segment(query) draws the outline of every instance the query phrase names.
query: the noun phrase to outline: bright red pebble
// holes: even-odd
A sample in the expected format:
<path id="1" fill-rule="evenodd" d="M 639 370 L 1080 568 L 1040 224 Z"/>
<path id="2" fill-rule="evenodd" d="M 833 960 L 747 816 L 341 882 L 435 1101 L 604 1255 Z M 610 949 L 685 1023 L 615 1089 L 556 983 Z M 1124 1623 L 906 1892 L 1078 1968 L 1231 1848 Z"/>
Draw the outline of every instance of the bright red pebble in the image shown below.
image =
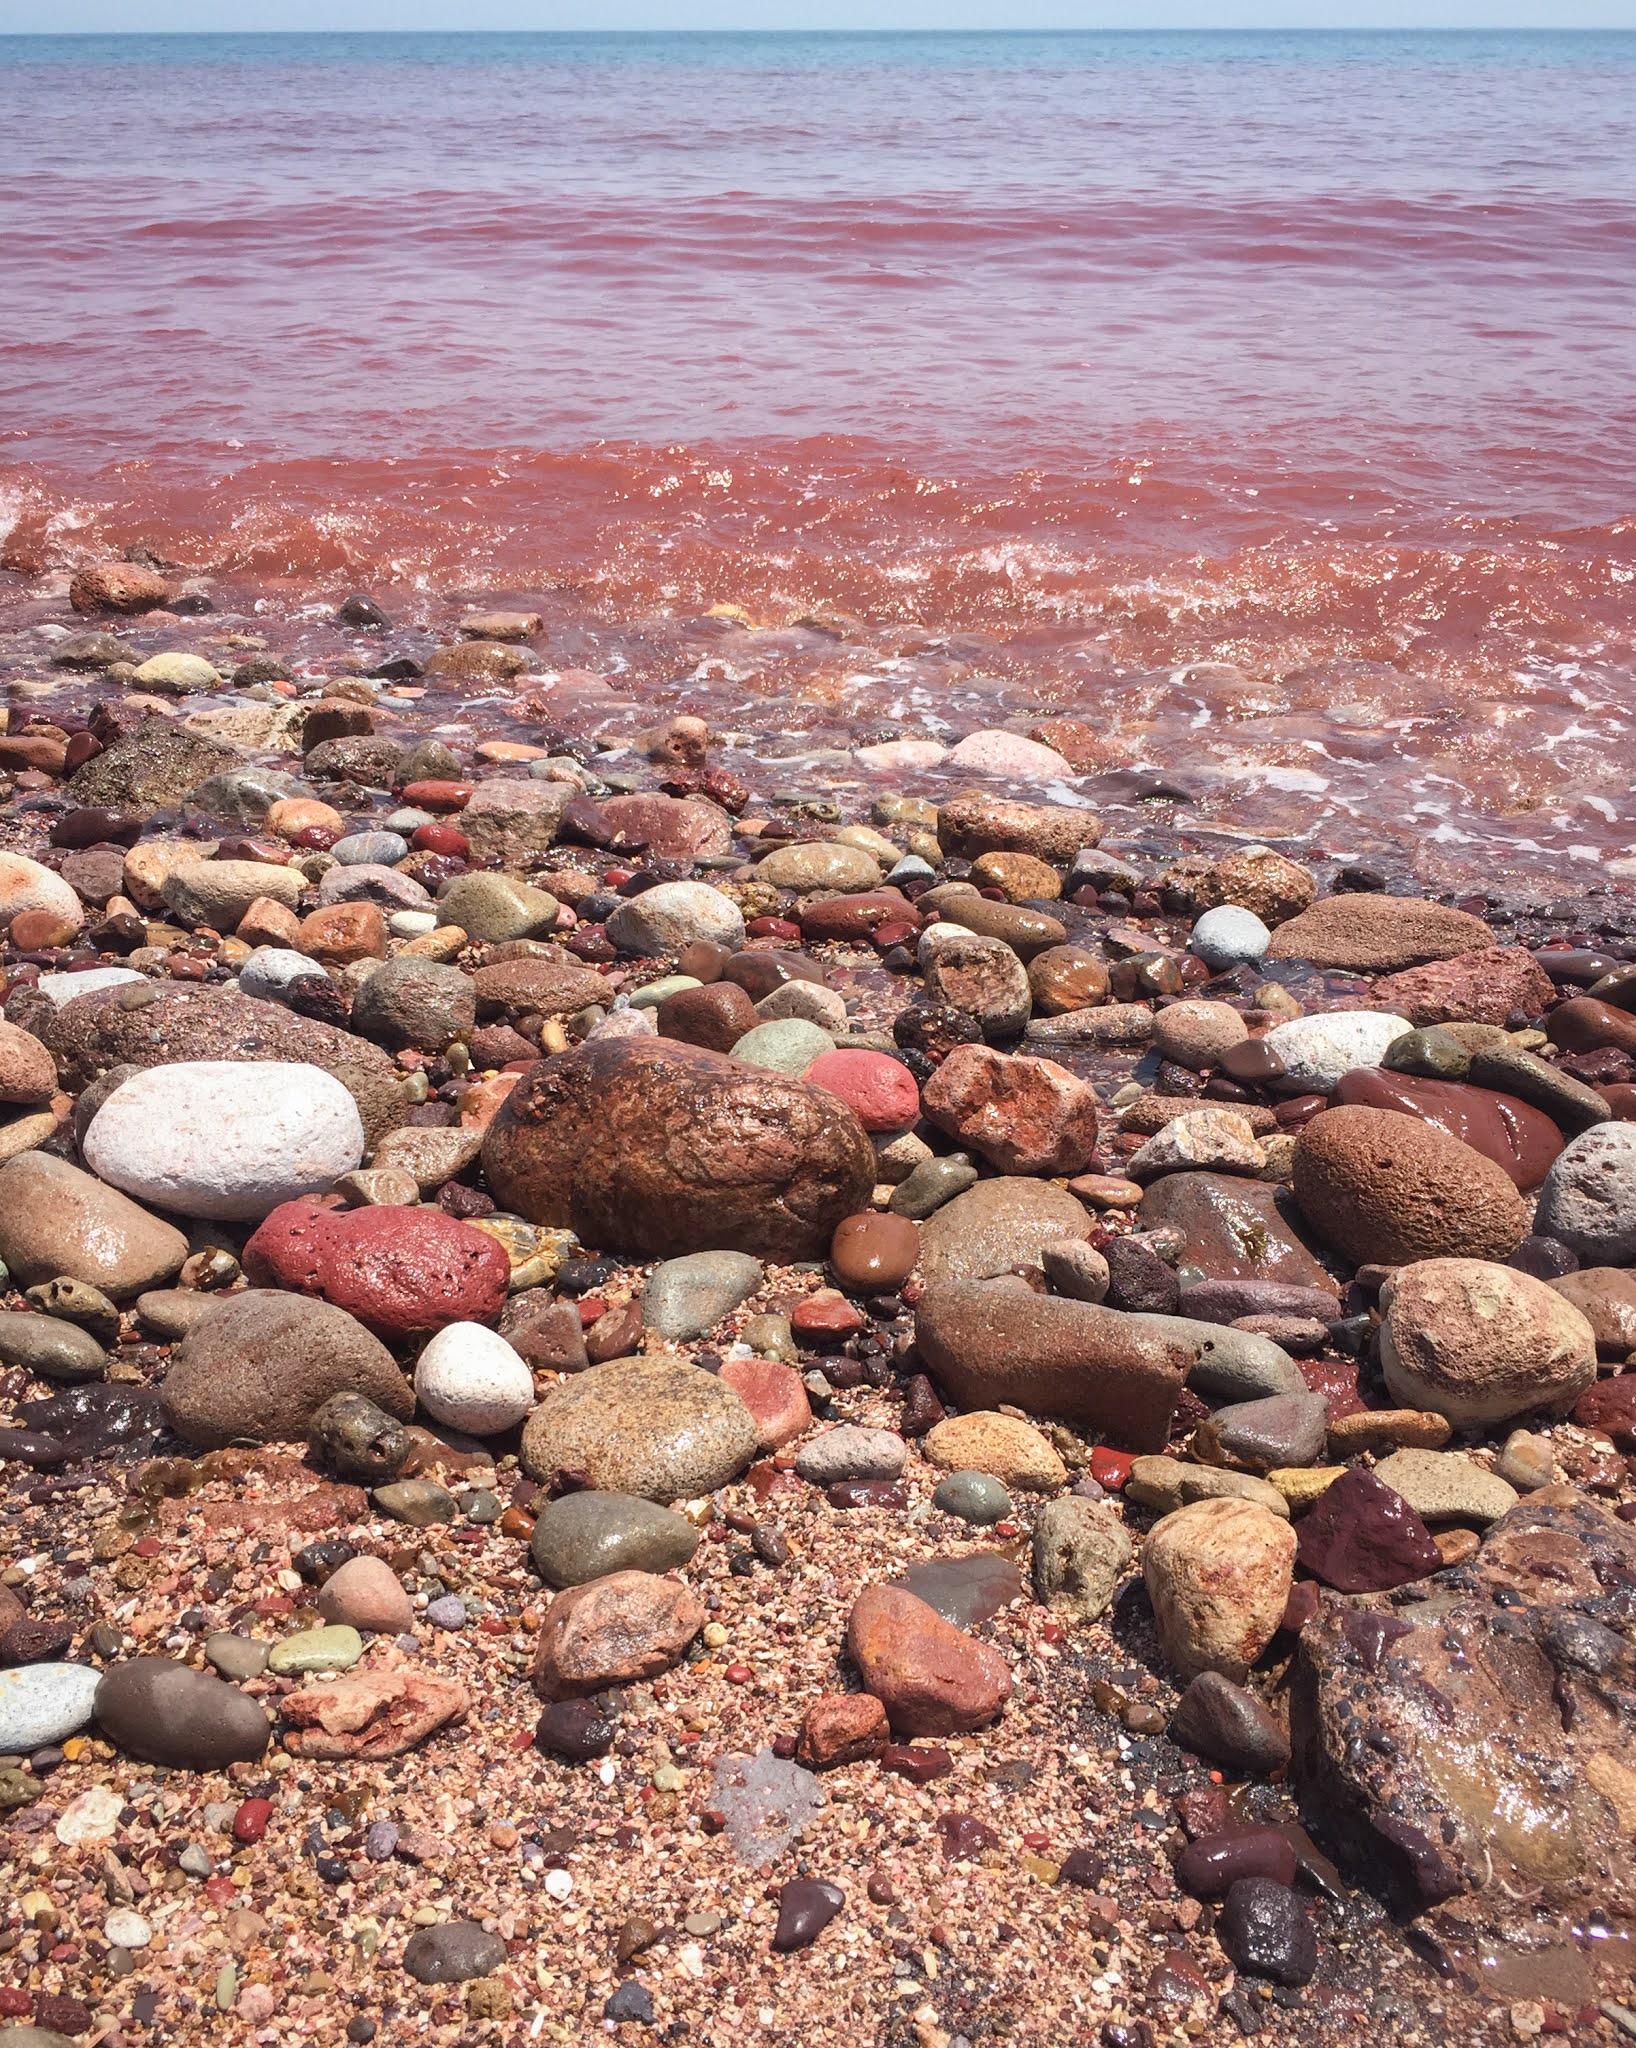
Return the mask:
<path id="1" fill-rule="evenodd" d="M 899 1060 L 872 1050 L 845 1048 L 820 1054 L 805 1071 L 804 1080 L 838 1096 L 852 1108 L 867 1132 L 898 1131 L 912 1126 L 921 1112 L 917 1080 Z"/>
<path id="2" fill-rule="evenodd" d="M 583 1328 L 588 1328 L 598 1320 L 607 1310 L 607 1303 L 603 1297 L 593 1295 L 580 1298 L 578 1306 Z"/>
<path id="3" fill-rule="evenodd" d="M 1022 1837 L 1023 1846 L 1036 1853 L 1042 1852 L 1049 1847 L 1050 1839 L 1049 1835 L 1041 1831 L 1030 1831 Z"/>
<path id="4" fill-rule="evenodd" d="M 291 835 L 289 843 L 292 847 L 310 850 L 328 851 L 343 834 L 335 828 L 327 825 L 312 825 L 301 828 Z"/>
<path id="5" fill-rule="evenodd" d="M 412 783 L 403 788 L 401 795 L 404 802 L 411 806 L 437 812 L 458 812 L 464 808 L 473 793 L 473 785 L 437 779 Z"/>
<path id="6" fill-rule="evenodd" d="M 509 1746 L 515 1753 L 531 1748 L 534 1743 L 534 1733 L 532 1729 L 518 1731 L 510 1740 Z"/>
<path id="7" fill-rule="evenodd" d="M 453 826 L 443 823 L 433 823 L 419 826 L 411 836 L 410 844 L 413 849 L 465 859 L 469 858 L 470 846 L 467 837 Z"/>
<path id="8" fill-rule="evenodd" d="M 1003 1520 L 994 1526 L 994 1533 L 998 1536 L 1010 1538 L 1020 1533 L 1018 1525 L 1008 1520 Z"/>
<path id="9" fill-rule="evenodd" d="M 1047 1622 L 1042 1626 L 1041 1633 L 1042 1640 L 1048 1643 L 1054 1644 L 1062 1642 L 1065 1638 L 1065 1632 L 1061 1626 L 1054 1622 Z"/>
<path id="10" fill-rule="evenodd" d="M 231 1907 L 242 1902 L 240 1892 L 229 1877 L 218 1875 L 207 1881 L 204 1887 L 205 1898 L 213 1905 L 219 1908 Z"/>
<path id="11" fill-rule="evenodd" d="M 272 1803 L 266 1798 L 253 1797 L 242 1801 L 233 1819 L 232 1832 L 234 1839 L 242 1843 L 257 1843 L 265 1836 L 273 1811 Z"/>
<path id="12" fill-rule="evenodd" d="M 1134 1454 L 1117 1451 L 1106 1447 L 1098 1447 L 1092 1451 L 1089 1468 L 1091 1477 L 1108 1491 L 1120 1491 L 1124 1488 L 1134 1462 Z"/>
<path id="13" fill-rule="evenodd" d="M 917 935 L 918 927 L 907 923 L 896 922 L 879 925 L 871 935 L 872 941 L 878 950 L 885 951 L 899 945 L 910 943 Z"/>
<path id="14" fill-rule="evenodd" d="M 33 2000 L 27 1991 L 14 1987 L 0 1987 L 0 2017 L 17 2018 L 25 2016 L 31 2012 Z"/>
<path id="15" fill-rule="evenodd" d="M 753 1676 L 752 1670 L 747 1666 L 736 1663 L 727 1667 L 725 1675 L 728 1682 L 740 1685 L 750 1682 Z"/>
<path id="16" fill-rule="evenodd" d="M 746 936 L 753 939 L 775 939 L 799 943 L 801 936 L 801 927 L 790 920 L 773 916 L 762 916 L 750 920 L 746 926 Z"/>
<path id="17" fill-rule="evenodd" d="M 481 1631 L 493 1635 L 503 1635 L 507 1633 L 510 1625 L 500 1616 L 483 1616 L 480 1621 L 479 1626 Z"/>

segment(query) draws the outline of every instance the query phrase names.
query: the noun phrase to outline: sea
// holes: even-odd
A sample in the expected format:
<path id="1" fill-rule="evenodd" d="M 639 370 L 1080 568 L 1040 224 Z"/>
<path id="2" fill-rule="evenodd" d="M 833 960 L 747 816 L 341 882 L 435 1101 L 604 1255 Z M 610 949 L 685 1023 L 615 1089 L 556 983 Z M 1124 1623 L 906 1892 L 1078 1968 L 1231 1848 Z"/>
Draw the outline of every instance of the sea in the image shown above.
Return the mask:
<path id="1" fill-rule="evenodd" d="M 1103 774 L 1170 778 L 1183 823 L 1338 856 L 1386 851 L 1426 885 L 1636 876 L 1636 33 L 1269 34 L 254 35 L 0 38 L 0 610 L 86 555 L 137 546 L 209 579 L 221 603 L 319 617 L 354 588 L 433 625 L 473 599 L 524 598 L 544 609 L 546 658 L 621 676 L 651 699 L 766 735 L 787 754 L 839 760 L 860 737 L 955 737 L 985 724 L 1078 719 Z"/>

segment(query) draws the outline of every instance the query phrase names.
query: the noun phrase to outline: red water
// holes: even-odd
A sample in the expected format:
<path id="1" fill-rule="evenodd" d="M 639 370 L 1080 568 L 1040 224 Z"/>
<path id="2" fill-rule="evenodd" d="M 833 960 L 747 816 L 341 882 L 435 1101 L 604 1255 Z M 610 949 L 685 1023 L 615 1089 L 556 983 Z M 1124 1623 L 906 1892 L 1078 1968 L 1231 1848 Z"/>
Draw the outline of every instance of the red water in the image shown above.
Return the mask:
<path id="1" fill-rule="evenodd" d="M 1430 878 L 1551 868 L 1578 884 L 1627 852 L 1636 735 L 1636 161 L 1628 147 L 1636 37 L 252 38 L 0 43 L 1 532 L 17 595 L 86 555 L 138 542 L 216 579 L 217 605 L 319 606 L 360 585 L 436 627 L 463 592 L 544 596 L 557 656 L 608 668 L 809 752 L 888 730 L 937 736 L 1064 711 L 1098 728 L 1107 766 L 1160 766 L 1197 789 L 1199 819 L 1336 848 L 1403 847 Z"/>

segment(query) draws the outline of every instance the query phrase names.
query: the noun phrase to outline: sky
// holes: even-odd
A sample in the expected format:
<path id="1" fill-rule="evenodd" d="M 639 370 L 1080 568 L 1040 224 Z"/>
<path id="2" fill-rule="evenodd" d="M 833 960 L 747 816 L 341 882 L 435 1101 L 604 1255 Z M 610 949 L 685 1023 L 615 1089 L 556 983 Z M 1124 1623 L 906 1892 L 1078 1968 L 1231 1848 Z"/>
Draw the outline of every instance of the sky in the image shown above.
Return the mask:
<path id="1" fill-rule="evenodd" d="M 1636 0 L 0 0 L 0 33 L 256 30 L 633 29 L 1354 28 L 1492 28 L 1519 27 L 1636 29 Z"/>

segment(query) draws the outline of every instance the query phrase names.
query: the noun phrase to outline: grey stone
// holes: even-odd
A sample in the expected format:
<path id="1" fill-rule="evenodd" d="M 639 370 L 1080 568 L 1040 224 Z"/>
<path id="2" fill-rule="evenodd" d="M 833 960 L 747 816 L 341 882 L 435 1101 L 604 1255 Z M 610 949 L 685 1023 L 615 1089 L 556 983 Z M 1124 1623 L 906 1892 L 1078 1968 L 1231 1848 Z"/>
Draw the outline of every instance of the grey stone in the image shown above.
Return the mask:
<path id="1" fill-rule="evenodd" d="M 367 831 L 348 835 L 337 841 L 329 850 L 334 860 L 344 866 L 364 864 L 391 867 L 406 857 L 410 849 L 408 839 L 395 832 L 383 831 Z"/>
<path id="2" fill-rule="evenodd" d="M 308 1422 L 307 1441 L 324 1466 L 343 1479 L 375 1486 L 391 1481 L 407 1459 L 412 1444 L 403 1422 L 363 1394 L 344 1390 L 333 1395 L 321 1405 Z"/>
<path id="3" fill-rule="evenodd" d="M 317 894 L 320 908 L 355 902 L 370 902 L 386 912 L 430 908 L 433 899 L 423 885 L 392 867 L 369 863 L 335 865 L 326 870 L 319 883 Z"/>
<path id="4" fill-rule="evenodd" d="M 390 1519 L 415 1527 L 428 1527 L 438 1523 L 452 1523 L 458 1519 L 458 1508 L 452 1494 L 431 1480 L 410 1479 L 375 1488 L 372 1497 L 377 1508 Z"/>
<path id="5" fill-rule="evenodd" d="M 929 1158 L 919 1162 L 895 1188 L 889 1202 L 891 1212 L 923 1222 L 973 1186 L 978 1178 L 977 1169 L 966 1156 L 958 1155 Z"/>
<path id="6" fill-rule="evenodd" d="M 1010 1494 L 998 1480 L 986 1473 L 962 1470 L 949 1473 L 937 1484 L 932 1496 L 932 1508 L 976 1526 L 987 1527 L 1007 1518 L 1014 1508 Z"/>
<path id="7" fill-rule="evenodd" d="M 1436 1025 L 1414 1029 L 1391 1042 L 1381 1060 L 1381 1066 L 1388 1070 L 1422 1077 L 1464 1082 L 1470 1073 L 1472 1051 L 1451 1032 Z"/>
<path id="8" fill-rule="evenodd" d="M 751 1756 L 722 1756 L 715 1765 L 710 1786 L 710 1806 L 724 1815 L 728 1840 L 742 1863 L 761 1868 L 783 1852 L 827 1802 L 826 1796 L 815 1775 L 795 1763 L 779 1759 L 769 1747 Z"/>
<path id="9" fill-rule="evenodd" d="M 729 1251 L 705 1251 L 662 1262 L 652 1270 L 641 1296 L 643 1324 L 672 1340 L 685 1341 L 708 1332 L 728 1313 L 760 1288 L 765 1276 L 762 1263 L 746 1254 Z"/>
<path id="10" fill-rule="evenodd" d="M 555 931 L 560 906 L 556 898 L 511 876 L 484 872 L 474 872 L 455 877 L 436 903 L 439 926 L 457 926 L 475 940 L 494 943 L 521 938 L 548 936 Z"/>
<path id="11" fill-rule="evenodd" d="M 203 1646 L 206 1659 L 218 1674 L 226 1680 L 240 1683 L 259 1677 L 267 1668 L 271 1645 L 265 1641 L 244 1637 L 230 1631 L 217 1631 L 207 1637 Z"/>
<path id="12" fill-rule="evenodd" d="M 1191 1317 L 1142 1313 L 1131 1316 L 1131 1322 L 1196 1347 L 1196 1358 L 1186 1377 L 1190 1390 L 1221 1400 L 1241 1402 L 1278 1395 L 1304 1395 L 1309 1390 L 1297 1364 L 1283 1348 L 1264 1336 Z"/>
<path id="13" fill-rule="evenodd" d="M 457 1038 L 471 1032 L 476 1020 L 476 990 L 472 978 L 453 966 L 409 955 L 387 961 L 368 977 L 355 996 L 351 1014 L 351 1029 L 394 1052 L 409 1049 L 440 1054 Z"/>
<path id="14" fill-rule="evenodd" d="M 1537 1233 L 1565 1242 L 1587 1265 L 1627 1266 L 1636 1261 L 1636 1125 L 1612 1121 L 1587 1130 L 1569 1143 L 1550 1166 L 1541 1190 L 1534 1228 Z"/>
<path id="15" fill-rule="evenodd" d="M 315 794 L 310 786 L 297 777 L 286 772 L 266 768 L 244 766 L 227 769 L 189 787 L 189 808 L 210 817 L 242 826 L 258 825 L 274 803 L 289 798 L 310 798 Z"/>
<path id="16" fill-rule="evenodd" d="M 700 1533 L 688 1519 L 641 1497 L 623 1493 L 579 1492 L 549 1503 L 539 1514 L 529 1545 L 534 1566 L 546 1583 L 560 1590 L 629 1569 L 658 1575 L 687 1565 L 697 1549 Z"/>
<path id="17" fill-rule="evenodd" d="M 758 1024 L 736 1041 L 730 1055 L 751 1065 L 799 1078 L 818 1057 L 834 1049 L 834 1040 L 828 1032 L 804 1018 L 792 1017 Z"/>
<path id="18" fill-rule="evenodd" d="M 65 1384 L 103 1378 L 108 1362 L 103 1349 L 88 1332 L 74 1324 L 50 1316 L 18 1311 L 0 1311 L 0 1362 L 21 1367 L 40 1377 Z"/>
<path id="19" fill-rule="evenodd" d="M 1087 1237 L 1092 1227 L 1090 1215 L 1072 1195 L 1044 1180 L 1000 1177 L 975 1184 L 932 1214 L 921 1234 L 921 1271 L 928 1285 L 941 1281 L 982 1279 L 1021 1265 L 1039 1265 L 1045 1245 L 1058 1239 Z M 897 1209 L 897 1199 L 924 1169 L 918 1169 L 894 1194 L 892 1206 Z"/>
<path id="20" fill-rule="evenodd" d="M 457 1920 L 415 1930 L 406 1942 L 403 1961 L 405 1970 L 421 1984 L 453 1984 L 489 1975 L 506 1959 L 505 1941 L 473 1921 Z"/>
<path id="21" fill-rule="evenodd" d="M 548 1392 L 525 1424 L 519 1453 L 528 1476 L 547 1482 L 561 1472 L 582 1473 L 597 1490 L 630 1492 L 661 1503 L 693 1498 L 730 1482 L 754 1459 L 760 1444 L 755 1421 L 739 1396 L 717 1378 L 680 1358 L 659 1354 L 596 1365 Z"/>
<path id="22" fill-rule="evenodd" d="M 895 1480 L 903 1471 L 908 1451 L 903 1439 L 891 1430 L 844 1424 L 827 1431 L 800 1447 L 795 1458 L 797 1474 L 814 1485 L 825 1486 L 844 1480 Z"/>
<path id="23" fill-rule="evenodd" d="M 1032 1568 L 1035 1597 L 1044 1605 L 1093 1620 L 1106 1612 L 1133 1559 L 1133 1544 L 1116 1514 L 1107 1504 L 1065 1494 L 1044 1504 L 1036 1518 L 1033 1541 Z"/>
<path id="24" fill-rule="evenodd" d="M 1125 1500 L 1163 1516 L 1202 1499 L 1241 1498 L 1263 1507 L 1282 1520 L 1291 1520 L 1289 1505 L 1282 1494 L 1264 1480 L 1249 1473 L 1216 1466 L 1192 1464 L 1163 1454 L 1136 1458 L 1124 1490 Z"/>
<path id="25" fill-rule="evenodd" d="M 0 1671 L 0 1754 L 26 1757 L 36 1750 L 56 1745 L 86 1725 L 92 1716 L 100 1674 L 84 1665 L 60 1662 L 42 1662 Z"/>
<path id="26" fill-rule="evenodd" d="M 1506 1479 L 1481 1467 L 1459 1453 L 1403 1448 L 1376 1464 L 1374 1477 L 1397 1493 L 1426 1523 L 1456 1521 L 1486 1524 L 1509 1512 L 1518 1503 L 1519 1493 Z"/>
<path id="27" fill-rule="evenodd" d="M 1323 1394 L 1301 1391 L 1223 1406 L 1198 1427 L 1194 1440 L 1195 1452 L 1208 1462 L 1230 1464 L 1263 1473 L 1276 1468 L 1311 1466 L 1323 1454 L 1327 1440 L 1328 1404 Z"/>
<path id="28" fill-rule="evenodd" d="M 122 1751 L 150 1763 L 176 1769 L 217 1772 L 233 1762 L 257 1762 L 266 1751 L 272 1728 L 259 1704 L 219 1678 L 160 1657 L 141 1657 L 110 1666 L 97 1687 L 96 1716 L 104 1734 Z"/>
<path id="29" fill-rule="evenodd" d="M 1519 1047 L 1486 1046 L 1472 1053 L 1468 1077 L 1472 1083 L 1517 1097 L 1547 1113 L 1566 1133 L 1583 1133 L 1610 1120 L 1613 1114 L 1604 1098 L 1594 1088 Z"/>
<path id="30" fill-rule="evenodd" d="M 695 940 L 709 940 L 735 949 L 744 942 L 744 919 L 736 903 L 705 882 L 679 881 L 661 884 L 621 903 L 605 922 L 608 939 L 623 953 L 660 959 L 678 953 L 683 945 Z"/>

